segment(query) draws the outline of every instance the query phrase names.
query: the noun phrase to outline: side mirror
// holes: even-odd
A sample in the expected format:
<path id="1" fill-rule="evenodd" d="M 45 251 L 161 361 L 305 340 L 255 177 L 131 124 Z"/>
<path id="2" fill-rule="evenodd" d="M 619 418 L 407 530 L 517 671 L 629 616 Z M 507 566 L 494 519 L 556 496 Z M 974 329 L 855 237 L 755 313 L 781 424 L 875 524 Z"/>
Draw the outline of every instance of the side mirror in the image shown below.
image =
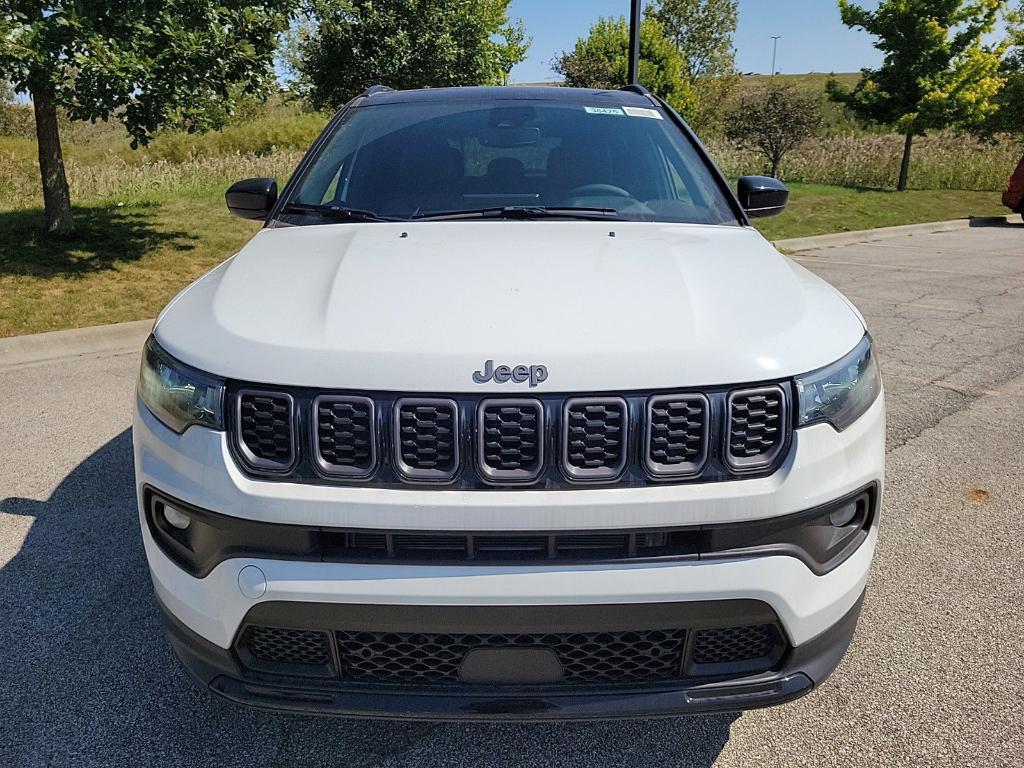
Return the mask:
<path id="1" fill-rule="evenodd" d="M 225 196 L 227 207 L 232 214 L 245 219 L 256 220 L 265 220 L 276 202 L 278 195 L 276 180 L 269 178 L 254 178 L 237 182 L 228 189 Z"/>
<path id="2" fill-rule="evenodd" d="M 743 176 L 738 183 L 738 198 L 741 205 L 750 218 L 762 218 L 776 216 L 784 211 L 788 203 L 790 193 L 787 187 L 780 181 L 771 177 L 755 176 Z"/>

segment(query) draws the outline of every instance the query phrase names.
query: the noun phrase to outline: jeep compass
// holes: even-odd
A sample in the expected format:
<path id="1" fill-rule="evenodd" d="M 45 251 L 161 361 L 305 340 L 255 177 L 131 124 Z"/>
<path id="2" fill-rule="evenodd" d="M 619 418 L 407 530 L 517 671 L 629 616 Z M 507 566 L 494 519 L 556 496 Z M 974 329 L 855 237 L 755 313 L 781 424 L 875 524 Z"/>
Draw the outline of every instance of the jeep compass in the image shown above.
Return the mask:
<path id="1" fill-rule="evenodd" d="M 133 430 L 139 515 L 154 587 L 176 655 L 201 686 L 238 703 L 274 709 L 365 717 L 575 719 L 665 715 L 754 708 L 791 701 L 819 685 L 838 664 L 854 634 L 874 552 L 883 484 L 885 418 L 881 379 L 863 318 L 838 291 L 779 253 L 750 222 L 783 211 L 789 192 L 773 178 L 743 177 L 733 191 L 679 115 L 644 89 L 474 88 L 397 92 L 377 85 L 336 114 L 279 194 L 273 179 L 242 180 L 226 193 L 231 212 L 265 224 L 242 250 L 184 290 L 160 314 L 144 347 Z"/>

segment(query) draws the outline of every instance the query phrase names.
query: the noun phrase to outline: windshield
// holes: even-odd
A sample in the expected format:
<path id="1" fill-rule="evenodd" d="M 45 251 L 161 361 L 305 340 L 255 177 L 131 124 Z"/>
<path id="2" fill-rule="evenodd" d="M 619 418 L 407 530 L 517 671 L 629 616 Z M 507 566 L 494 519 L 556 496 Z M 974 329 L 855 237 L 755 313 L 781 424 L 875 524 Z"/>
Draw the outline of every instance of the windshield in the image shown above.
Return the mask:
<path id="1" fill-rule="evenodd" d="M 315 214 L 351 212 L 347 218 L 335 215 L 328 220 L 439 218 L 461 212 L 516 212 L 519 218 L 547 216 L 737 225 L 737 217 L 694 145 L 661 110 L 537 100 L 496 100 L 485 102 L 414 102 L 357 106 L 344 114 L 296 187 L 284 209 L 297 223 L 324 219 Z"/>

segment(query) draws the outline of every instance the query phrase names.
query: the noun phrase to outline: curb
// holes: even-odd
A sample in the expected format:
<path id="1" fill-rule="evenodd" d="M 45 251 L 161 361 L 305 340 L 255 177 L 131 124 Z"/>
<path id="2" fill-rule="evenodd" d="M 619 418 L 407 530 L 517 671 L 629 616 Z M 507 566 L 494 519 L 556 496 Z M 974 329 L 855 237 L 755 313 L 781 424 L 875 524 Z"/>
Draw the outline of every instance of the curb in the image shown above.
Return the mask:
<path id="1" fill-rule="evenodd" d="M 129 353 L 140 353 L 142 345 L 153 326 L 153 319 L 20 336 L 0 339 L 0 370 L 10 369 L 61 360 L 86 357 L 107 356 Z"/>
<path id="2" fill-rule="evenodd" d="M 935 222 L 815 236 L 776 241 L 774 245 L 780 250 L 790 253 L 795 253 L 872 242 L 901 237 L 930 234 L 982 227 L 996 227 L 1019 223 L 1019 216 L 996 216 L 994 217 L 976 217 L 940 222 Z"/>

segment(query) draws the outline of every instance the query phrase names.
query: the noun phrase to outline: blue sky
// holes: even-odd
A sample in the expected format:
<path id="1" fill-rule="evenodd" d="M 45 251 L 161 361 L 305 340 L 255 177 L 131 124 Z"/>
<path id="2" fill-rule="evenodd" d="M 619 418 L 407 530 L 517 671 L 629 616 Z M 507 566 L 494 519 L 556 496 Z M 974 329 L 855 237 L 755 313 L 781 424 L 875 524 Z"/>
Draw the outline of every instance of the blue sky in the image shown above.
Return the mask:
<path id="1" fill-rule="evenodd" d="M 771 70 L 772 35 L 780 35 L 777 70 L 788 73 L 856 71 L 865 66 L 876 66 L 881 56 L 871 47 L 871 38 L 864 33 L 847 29 L 840 22 L 836 0 L 740 0 L 740 20 L 736 37 L 737 67 L 740 71 L 766 73 Z M 558 77 L 550 70 L 550 60 L 560 52 L 570 48 L 598 17 L 629 15 L 629 0 L 513 0 L 510 9 L 512 17 L 522 17 L 534 41 L 527 60 L 513 71 L 513 82 L 528 82 L 552 80 Z M 874 8 L 877 0 L 866 0 L 863 5 Z"/>

